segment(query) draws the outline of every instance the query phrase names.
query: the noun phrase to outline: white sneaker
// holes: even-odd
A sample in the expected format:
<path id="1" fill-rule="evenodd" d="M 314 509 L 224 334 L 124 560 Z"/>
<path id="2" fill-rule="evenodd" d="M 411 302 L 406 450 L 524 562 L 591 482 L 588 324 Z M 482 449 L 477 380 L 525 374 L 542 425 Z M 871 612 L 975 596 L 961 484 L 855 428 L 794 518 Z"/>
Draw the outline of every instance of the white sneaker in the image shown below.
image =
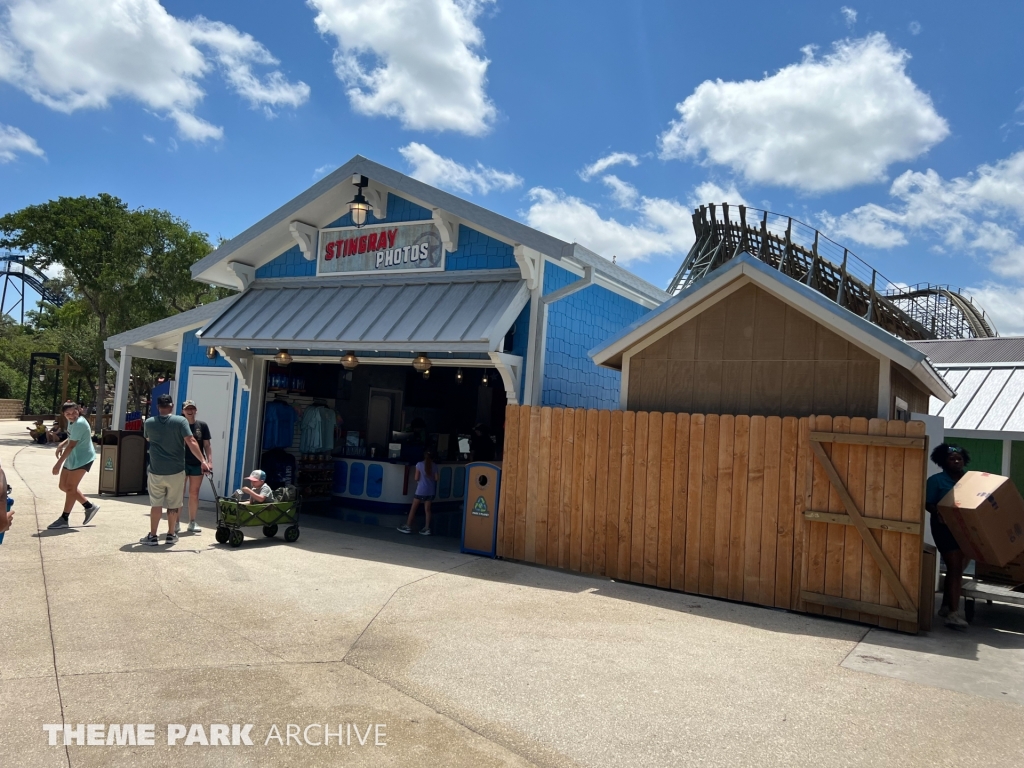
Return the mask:
<path id="1" fill-rule="evenodd" d="M 960 616 L 959 612 L 950 612 L 945 620 L 945 625 L 951 628 L 964 630 L 968 628 L 969 624 L 964 618 Z"/>
<path id="2" fill-rule="evenodd" d="M 190 521 L 187 528 L 187 532 L 192 533 L 201 533 L 202 529 L 199 527 L 195 521 Z"/>

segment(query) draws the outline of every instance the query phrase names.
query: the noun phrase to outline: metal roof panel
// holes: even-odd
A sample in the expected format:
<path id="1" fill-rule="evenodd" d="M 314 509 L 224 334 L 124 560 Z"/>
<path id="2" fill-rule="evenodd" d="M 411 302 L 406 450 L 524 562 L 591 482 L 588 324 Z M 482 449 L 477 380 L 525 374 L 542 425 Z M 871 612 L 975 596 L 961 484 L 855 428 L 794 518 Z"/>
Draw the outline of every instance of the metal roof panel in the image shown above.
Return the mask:
<path id="1" fill-rule="evenodd" d="M 201 333 L 202 344 L 246 348 L 325 349 L 372 349 L 383 347 L 392 350 L 426 351 L 492 351 L 506 331 L 507 314 L 518 312 L 524 299 L 517 270 L 468 273 L 438 273 L 401 279 L 345 279 L 265 281 L 250 288 L 228 311 L 213 319 Z"/>

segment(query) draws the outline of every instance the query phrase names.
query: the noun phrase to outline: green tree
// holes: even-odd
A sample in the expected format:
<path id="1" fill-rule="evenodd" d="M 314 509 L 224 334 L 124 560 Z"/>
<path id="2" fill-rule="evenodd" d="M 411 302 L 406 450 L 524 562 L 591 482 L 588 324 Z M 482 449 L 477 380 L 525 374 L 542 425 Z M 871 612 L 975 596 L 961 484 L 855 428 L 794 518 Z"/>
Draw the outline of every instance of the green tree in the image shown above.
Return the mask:
<path id="1" fill-rule="evenodd" d="M 220 292 L 192 281 L 189 267 L 212 250 L 205 233 L 192 231 L 186 222 L 164 211 L 131 209 L 117 197 L 104 193 L 94 197 L 64 197 L 0 216 L 0 245 L 29 253 L 34 267 L 43 270 L 56 266 L 63 269 L 63 278 L 78 303 L 54 313 L 52 323 L 39 320 L 51 330 L 61 327 L 62 340 L 52 337 L 49 342 L 77 348 L 80 354 L 86 354 L 82 346 L 90 347 L 95 364 L 87 366 L 95 381 L 99 409 L 105 401 L 107 366 L 101 342 L 109 336 L 194 307 L 220 296 Z M 92 345 L 82 334 L 82 329 L 95 322 Z"/>

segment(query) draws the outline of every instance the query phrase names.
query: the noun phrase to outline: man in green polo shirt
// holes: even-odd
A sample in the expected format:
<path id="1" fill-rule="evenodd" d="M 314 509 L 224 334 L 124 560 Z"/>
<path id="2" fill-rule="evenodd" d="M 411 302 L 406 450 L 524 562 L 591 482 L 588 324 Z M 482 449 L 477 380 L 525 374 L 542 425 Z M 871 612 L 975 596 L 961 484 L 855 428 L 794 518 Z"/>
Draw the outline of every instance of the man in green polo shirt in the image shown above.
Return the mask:
<path id="1" fill-rule="evenodd" d="M 144 434 L 149 442 L 149 459 L 148 489 L 151 505 L 151 529 L 149 534 L 141 539 L 139 543 L 156 547 L 159 543 L 157 532 L 163 508 L 167 510 L 168 528 L 166 542 L 169 546 L 177 541 L 176 527 L 183 500 L 185 477 L 185 452 L 186 448 L 199 460 L 202 473 L 210 472 L 210 468 L 194 436 L 187 420 L 182 416 L 173 414 L 173 400 L 169 394 L 162 394 L 157 398 L 158 416 L 148 418 L 144 425 Z"/>

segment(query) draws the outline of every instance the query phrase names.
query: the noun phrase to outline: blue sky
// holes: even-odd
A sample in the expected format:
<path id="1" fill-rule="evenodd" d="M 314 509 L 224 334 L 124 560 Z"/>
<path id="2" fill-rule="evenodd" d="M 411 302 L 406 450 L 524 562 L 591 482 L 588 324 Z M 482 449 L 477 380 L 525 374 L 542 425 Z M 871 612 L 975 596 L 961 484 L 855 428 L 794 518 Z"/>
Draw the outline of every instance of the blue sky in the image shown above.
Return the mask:
<path id="1" fill-rule="evenodd" d="M 1024 58 L 1020 44 L 1024 4 L 999 1 L 980 13 L 954 2 L 721 4 L 666 2 L 535 2 L 528 0 L 320 0 L 268 3 L 131 0 L 0 0 L 0 211 L 60 196 L 111 192 L 134 206 L 166 208 L 215 238 L 233 236 L 357 153 L 451 190 L 493 210 L 589 246 L 663 287 L 693 240 L 689 212 L 695 202 L 742 202 L 795 216 L 832 236 L 895 281 L 949 283 L 969 288 L 1005 332 L 1024 332 Z"/>

